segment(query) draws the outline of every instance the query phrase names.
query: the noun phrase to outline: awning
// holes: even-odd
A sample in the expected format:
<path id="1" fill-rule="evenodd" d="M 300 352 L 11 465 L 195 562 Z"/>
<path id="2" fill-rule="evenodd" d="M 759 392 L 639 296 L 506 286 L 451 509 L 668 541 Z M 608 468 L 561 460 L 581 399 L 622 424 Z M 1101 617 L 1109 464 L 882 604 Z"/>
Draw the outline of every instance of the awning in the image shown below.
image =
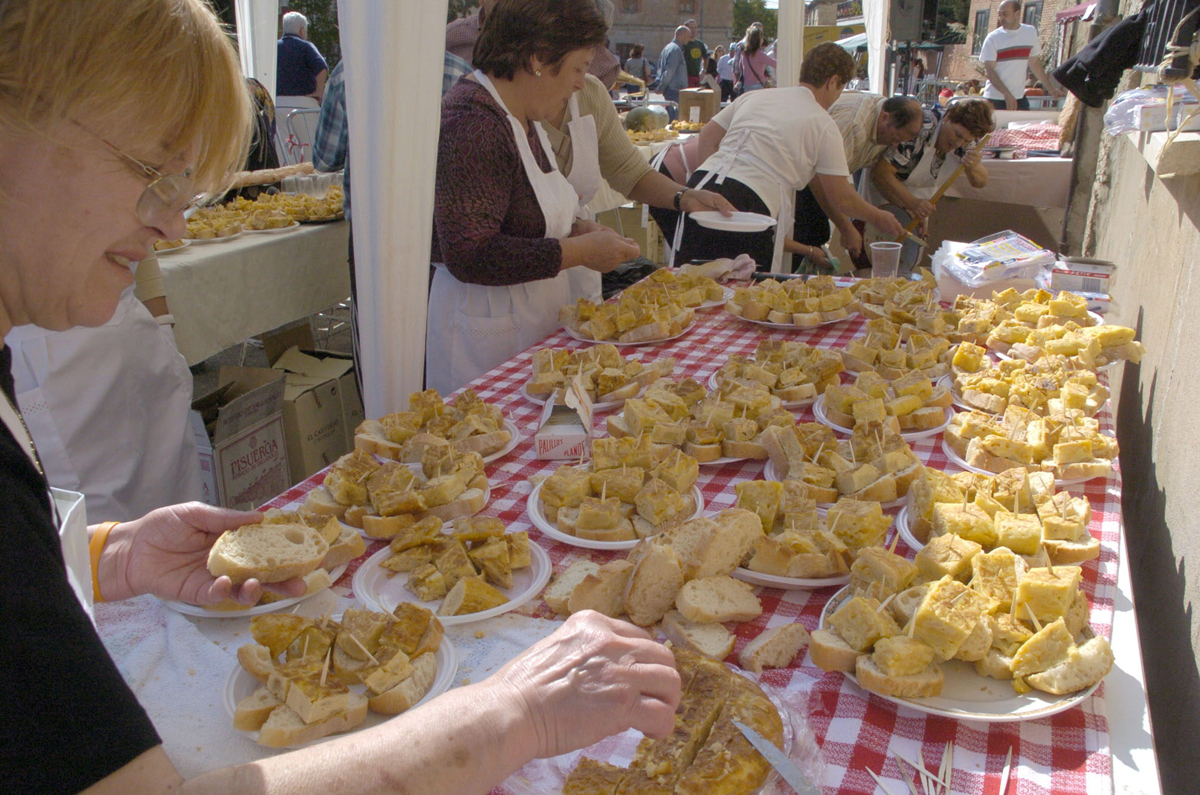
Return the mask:
<path id="1" fill-rule="evenodd" d="M 1083 19 L 1092 19 L 1096 3 L 1094 0 L 1091 2 L 1087 2 L 1076 5 L 1061 11 L 1056 14 L 1056 24 L 1060 24 Z"/>

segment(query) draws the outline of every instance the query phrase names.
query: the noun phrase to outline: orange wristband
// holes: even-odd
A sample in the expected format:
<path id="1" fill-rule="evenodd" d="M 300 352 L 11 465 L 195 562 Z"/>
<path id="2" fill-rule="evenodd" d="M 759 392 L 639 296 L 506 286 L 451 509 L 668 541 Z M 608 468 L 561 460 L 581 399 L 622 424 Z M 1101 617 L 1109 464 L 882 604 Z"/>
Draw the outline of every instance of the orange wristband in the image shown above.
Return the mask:
<path id="1" fill-rule="evenodd" d="M 89 540 L 89 549 L 93 590 L 93 598 L 95 603 L 101 603 L 105 601 L 100 590 L 98 578 L 98 567 L 100 558 L 107 541 L 110 531 L 119 523 L 110 521 L 100 524 Z"/>

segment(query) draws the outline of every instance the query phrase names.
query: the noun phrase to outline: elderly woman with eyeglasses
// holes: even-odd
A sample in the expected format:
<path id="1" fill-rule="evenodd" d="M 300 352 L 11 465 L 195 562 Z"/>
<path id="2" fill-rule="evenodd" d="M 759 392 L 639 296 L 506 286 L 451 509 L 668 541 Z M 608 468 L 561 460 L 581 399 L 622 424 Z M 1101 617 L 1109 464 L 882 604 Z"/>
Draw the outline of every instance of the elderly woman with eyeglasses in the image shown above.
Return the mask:
<path id="1" fill-rule="evenodd" d="M 113 663 L 87 614 L 86 593 L 109 602 L 144 594 L 202 604 L 258 601 L 263 585 L 212 577 L 205 566 L 209 548 L 221 532 L 259 517 L 195 504 L 164 508 L 123 524 L 82 528 L 76 495 L 48 492 L 37 450 L 14 403 L 10 350 L 0 347 L 0 636 L 5 639 L 0 692 L 8 717 L 0 751 L 0 778 L 7 787 L 32 792 L 339 792 L 484 793 L 530 758 L 562 754 L 632 726 L 658 737 L 671 733 L 680 686 L 670 653 L 639 629 L 590 612 L 578 615 L 485 681 L 459 688 L 374 728 L 304 749 L 182 781 L 145 712 Z M 245 160 L 251 120 L 250 102 L 233 47 L 205 1 L 195 0 L 0 0 L 0 337 L 20 323 L 58 330 L 106 323 L 133 277 L 129 265 L 146 257 L 156 240 L 183 236 L 182 210 L 197 192 L 218 193 Z M 271 586 L 293 596 L 304 586 L 299 580 Z M 114 456 L 137 455 L 137 450 L 112 450 Z"/>

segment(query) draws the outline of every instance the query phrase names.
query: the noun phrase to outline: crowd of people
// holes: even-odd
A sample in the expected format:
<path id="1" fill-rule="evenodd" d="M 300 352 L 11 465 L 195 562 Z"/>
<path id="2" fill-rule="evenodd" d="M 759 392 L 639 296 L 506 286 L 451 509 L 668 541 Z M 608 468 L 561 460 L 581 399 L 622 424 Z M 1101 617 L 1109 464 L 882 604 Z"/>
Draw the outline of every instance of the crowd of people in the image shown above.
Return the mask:
<path id="1" fill-rule="evenodd" d="M 219 195 L 246 159 L 255 122 L 254 102 L 229 39 L 204 0 L 96 0 L 92 4 L 8 0 L 0 10 L 0 296 L 0 417 L 0 525 L 4 631 L 10 642 L 3 693 L 11 714 L 33 716 L 4 740 L 5 779 L 30 791 L 76 791 L 99 783 L 107 791 L 327 791 L 346 768 L 361 774 L 361 791 L 484 792 L 531 758 L 564 753 L 631 726 L 655 737 L 670 734 L 680 686 L 669 652 L 636 627 L 585 612 L 492 676 L 351 738 L 181 782 L 147 717 L 105 650 L 72 583 L 90 582 L 97 602 L 149 594 L 200 604 L 257 601 L 265 585 L 210 577 L 204 562 L 217 536 L 259 516 L 175 501 L 196 477 L 179 436 L 189 434 L 186 421 L 170 420 L 166 429 L 138 413 L 123 451 L 92 444 L 87 466 L 64 470 L 59 431 L 82 443 L 132 406 L 176 418 L 187 372 L 170 340 L 151 252 L 155 241 L 184 236 L 183 210 L 199 195 Z M 852 57 L 834 43 L 807 52 L 795 88 L 775 88 L 775 60 L 757 23 L 737 43 L 708 50 L 693 19 L 678 28 L 654 67 L 639 46 L 625 63 L 625 72 L 668 93 L 707 84 L 734 100 L 685 143 L 649 163 L 628 139 L 609 95 L 621 68 L 606 42 L 613 18 L 611 0 L 485 0 L 480 13 L 448 25 L 435 194 L 426 357 L 427 384 L 448 394 L 557 329 L 557 309 L 579 297 L 599 298 L 600 276 L 641 253 L 634 241 L 593 221 L 586 208 L 602 182 L 651 208 L 681 261 L 750 254 L 764 270 L 791 253 L 824 270 L 831 223 L 852 255 L 862 251 L 864 235 L 899 236 L 905 220 L 927 221 L 934 190 L 958 164 L 976 187 L 988 180 L 976 142 L 994 128 L 993 103 L 981 98 L 925 110 L 915 99 L 844 91 L 858 70 Z M 307 23 L 298 13 L 284 16 L 279 87 L 323 102 L 314 156 L 321 169 L 344 168 L 350 218 L 345 74 L 340 63 L 332 71 L 306 37 Z M 737 234 L 700 227 L 691 213 L 761 212 L 778 220 L 774 231 Z M 87 373 L 139 358 L 142 376 L 110 395 L 87 389 Z M 50 485 L 88 493 L 89 514 L 113 520 L 86 528 L 64 520 L 64 491 L 49 499 Z M 151 328 L 152 349 L 127 343 L 121 327 Z M 55 382 L 43 365 L 76 360 L 72 381 Z M 284 596 L 299 592 L 303 582 L 269 585 Z M 88 548 L 83 570 L 63 549 Z M 101 327 L 85 347 L 70 335 Z"/>

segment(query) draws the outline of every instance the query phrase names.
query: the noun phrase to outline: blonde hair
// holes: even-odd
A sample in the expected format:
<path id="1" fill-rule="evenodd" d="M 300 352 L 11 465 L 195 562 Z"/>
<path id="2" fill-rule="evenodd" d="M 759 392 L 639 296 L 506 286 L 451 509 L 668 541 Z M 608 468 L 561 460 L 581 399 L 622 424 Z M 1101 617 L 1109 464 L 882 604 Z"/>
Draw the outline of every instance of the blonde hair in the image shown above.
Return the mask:
<path id="1" fill-rule="evenodd" d="M 46 135 L 69 118 L 136 158 L 147 159 L 164 150 L 174 154 L 194 145 L 195 166 L 193 176 L 199 191 L 215 193 L 225 189 L 233 172 L 244 166 L 250 141 L 253 106 L 232 41 L 204 0 L 0 0 L 0 133 L 16 135 Z"/>

